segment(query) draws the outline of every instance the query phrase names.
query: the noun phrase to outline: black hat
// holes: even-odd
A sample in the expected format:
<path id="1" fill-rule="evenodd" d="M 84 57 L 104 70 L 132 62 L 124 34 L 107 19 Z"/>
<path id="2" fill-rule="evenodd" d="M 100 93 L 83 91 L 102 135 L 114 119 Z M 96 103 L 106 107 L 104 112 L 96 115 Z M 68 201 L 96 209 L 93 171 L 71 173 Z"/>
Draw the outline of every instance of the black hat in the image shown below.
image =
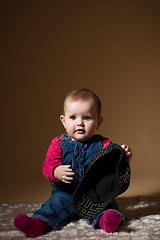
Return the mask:
<path id="1" fill-rule="evenodd" d="M 78 186 L 75 191 L 73 195 L 73 205 L 76 213 L 83 218 L 89 219 L 93 219 L 99 214 L 106 209 L 108 204 L 117 196 L 121 194 L 126 191 L 129 186 L 130 182 L 130 168 L 125 156 L 123 149 L 119 145 L 115 144 L 109 144 L 106 148 L 102 150 L 94 156 L 89 165 L 83 179 Z"/>

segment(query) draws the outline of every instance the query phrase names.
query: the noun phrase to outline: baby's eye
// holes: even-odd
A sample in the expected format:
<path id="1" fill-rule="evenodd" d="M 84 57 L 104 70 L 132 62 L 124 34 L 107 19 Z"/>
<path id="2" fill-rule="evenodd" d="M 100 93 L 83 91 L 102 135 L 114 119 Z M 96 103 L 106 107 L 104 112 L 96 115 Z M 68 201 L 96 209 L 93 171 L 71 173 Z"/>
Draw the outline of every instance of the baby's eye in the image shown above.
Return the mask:
<path id="1" fill-rule="evenodd" d="M 70 116 L 70 119 L 75 120 L 77 118 L 74 116 Z"/>
<path id="2" fill-rule="evenodd" d="M 91 118 L 92 117 L 86 116 L 85 115 L 84 120 L 90 120 Z"/>

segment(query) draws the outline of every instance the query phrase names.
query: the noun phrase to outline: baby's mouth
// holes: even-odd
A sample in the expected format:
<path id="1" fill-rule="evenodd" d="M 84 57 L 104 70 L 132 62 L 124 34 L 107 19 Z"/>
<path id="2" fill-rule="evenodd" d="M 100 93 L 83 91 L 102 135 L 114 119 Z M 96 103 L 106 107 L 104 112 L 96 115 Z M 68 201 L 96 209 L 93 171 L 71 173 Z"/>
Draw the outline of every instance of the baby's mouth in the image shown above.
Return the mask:
<path id="1" fill-rule="evenodd" d="M 85 132 L 85 130 L 83 129 L 77 129 L 76 132 L 80 134 L 84 134 Z"/>

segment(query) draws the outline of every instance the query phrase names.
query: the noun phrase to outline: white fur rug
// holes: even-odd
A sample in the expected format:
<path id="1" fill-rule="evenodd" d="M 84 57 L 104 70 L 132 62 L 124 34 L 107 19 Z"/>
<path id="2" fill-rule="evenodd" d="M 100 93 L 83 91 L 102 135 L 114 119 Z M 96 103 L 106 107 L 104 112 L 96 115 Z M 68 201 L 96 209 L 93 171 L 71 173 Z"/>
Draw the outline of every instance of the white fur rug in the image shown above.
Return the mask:
<path id="1" fill-rule="evenodd" d="M 87 239 L 98 240 L 102 239 L 125 240 L 131 239 L 138 240 L 149 240 L 153 239 L 157 240 L 160 239 L 160 197 L 132 197 L 130 198 L 118 198 L 117 201 L 120 209 L 125 217 L 125 223 L 117 232 L 110 234 L 105 233 L 103 230 L 94 230 L 91 225 L 89 225 L 87 221 L 82 219 L 76 222 L 73 222 L 64 227 L 60 230 L 56 232 L 52 232 L 42 236 L 38 237 L 37 240 L 41 239 L 45 240 L 68 240 L 89 240 Z M 22 213 L 26 214 L 30 216 L 39 207 L 41 203 L 20 203 L 16 204 L 0 204 L 0 239 L 5 240 L 20 240 L 29 239 L 20 232 L 16 230 L 13 224 L 13 219 L 18 213 Z"/>

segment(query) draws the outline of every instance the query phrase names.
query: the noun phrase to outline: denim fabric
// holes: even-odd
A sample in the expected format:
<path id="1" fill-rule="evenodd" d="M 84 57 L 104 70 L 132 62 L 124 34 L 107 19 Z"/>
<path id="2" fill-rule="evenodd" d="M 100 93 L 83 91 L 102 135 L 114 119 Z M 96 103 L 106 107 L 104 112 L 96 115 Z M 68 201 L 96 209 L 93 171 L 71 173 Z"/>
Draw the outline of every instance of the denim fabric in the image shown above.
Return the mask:
<path id="1" fill-rule="evenodd" d="M 55 187 L 53 183 L 52 185 L 52 193 L 50 197 L 46 202 L 42 204 L 40 209 L 35 212 L 32 217 L 40 218 L 42 220 L 47 222 L 50 226 L 55 227 L 57 228 L 58 226 L 66 217 L 74 212 L 74 209 L 72 205 L 72 194 L 70 193 L 64 192 Z"/>
<path id="2" fill-rule="evenodd" d="M 35 212 L 32 217 L 40 218 L 42 220 L 48 223 L 53 229 L 53 231 L 57 230 L 61 226 L 63 226 L 74 220 L 79 219 L 78 215 L 74 211 L 72 200 L 73 193 L 83 177 L 87 167 L 90 162 L 95 154 L 102 150 L 102 144 L 99 137 L 94 140 L 96 141 L 84 142 L 70 141 L 69 137 L 66 133 L 65 135 L 61 135 L 61 148 L 63 153 L 62 162 L 63 165 L 71 165 L 72 170 L 75 172 L 75 177 L 71 184 L 66 184 L 61 181 L 56 183 L 52 183 L 52 193 L 48 201 L 42 204 L 40 209 Z"/>
<path id="3" fill-rule="evenodd" d="M 96 153 L 97 153 L 102 150 L 102 145 L 101 141 L 97 141 L 98 140 L 98 134 L 97 136 L 97 140 L 95 138 L 95 141 L 91 142 L 85 142 L 71 141 L 69 140 L 69 136 L 66 134 L 62 135 L 61 136 L 61 147 L 63 154 L 62 160 L 62 164 L 67 165 L 71 165 L 72 170 L 75 172 L 75 176 L 73 182 L 71 183 L 75 184 L 79 184 L 83 177 L 87 167 L 90 162 Z"/>

